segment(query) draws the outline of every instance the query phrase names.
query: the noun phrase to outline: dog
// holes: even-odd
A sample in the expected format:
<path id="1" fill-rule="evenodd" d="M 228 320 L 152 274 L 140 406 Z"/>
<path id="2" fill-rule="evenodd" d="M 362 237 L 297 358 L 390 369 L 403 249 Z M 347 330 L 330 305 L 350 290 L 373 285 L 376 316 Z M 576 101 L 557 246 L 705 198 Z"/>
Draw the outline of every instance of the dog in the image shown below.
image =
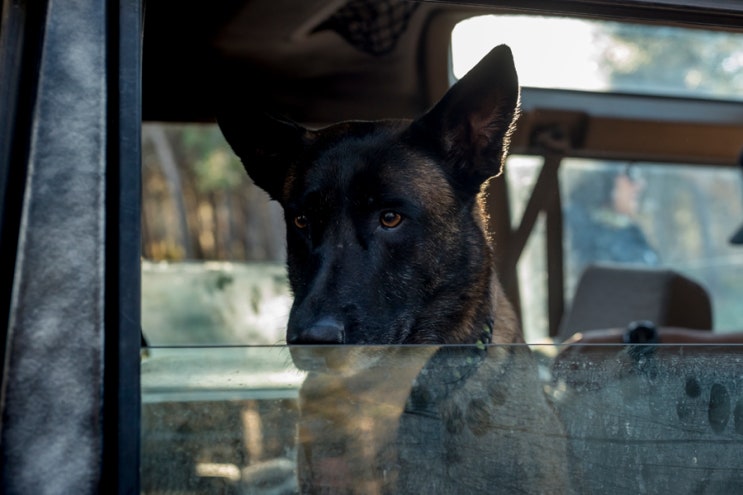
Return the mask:
<path id="1" fill-rule="evenodd" d="M 483 186 L 502 169 L 519 107 L 519 87 L 511 50 L 504 45 L 494 48 L 427 112 L 415 120 L 351 121 L 316 130 L 265 115 L 250 115 L 228 106 L 218 116 L 219 127 L 255 183 L 283 206 L 286 221 L 288 278 L 294 297 L 285 336 L 296 365 L 310 372 L 300 391 L 299 485 L 305 493 L 478 493 L 487 492 L 565 493 L 567 485 L 565 434 L 543 393 L 529 349 L 523 343 L 519 324 L 494 271 L 494 253 L 485 226 Z"/>

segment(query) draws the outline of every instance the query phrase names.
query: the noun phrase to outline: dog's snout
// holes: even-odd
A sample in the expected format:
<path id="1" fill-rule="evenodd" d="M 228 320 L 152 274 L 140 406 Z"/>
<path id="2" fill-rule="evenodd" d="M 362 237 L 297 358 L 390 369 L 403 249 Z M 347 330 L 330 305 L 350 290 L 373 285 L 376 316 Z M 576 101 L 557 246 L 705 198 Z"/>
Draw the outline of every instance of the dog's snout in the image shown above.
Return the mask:
<path id="1" fill-rule="evenodd" d="M 343 323 L 332 317 L 324 317 L 298 332 L 294 336 L 289 339 L 289 344 L 296 345 L 322 345 L 343 344 L 345 339 L 345 329 Z"/>

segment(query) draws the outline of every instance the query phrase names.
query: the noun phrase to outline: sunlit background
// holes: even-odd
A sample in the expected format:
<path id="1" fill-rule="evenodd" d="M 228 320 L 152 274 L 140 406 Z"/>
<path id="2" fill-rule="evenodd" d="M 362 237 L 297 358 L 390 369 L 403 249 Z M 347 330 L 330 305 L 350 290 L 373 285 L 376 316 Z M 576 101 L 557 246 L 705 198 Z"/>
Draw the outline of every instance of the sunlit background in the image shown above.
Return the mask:
<path id="1" fill-rule="evenodd" d="M 740 100 L 743 96 L 743 36 L 736 33 L 564 18 L 531 16 L 498 16 L 491 15 L 471 18 L 459 23 L 452 32 L 452 70 L 454 78 L 460 78 L 494 46 L 505 43 L 512 47 L 521 84 L 525 86 L 592 91 L 613 91 Z"/>
<path id="2" fill-rule="evenodd" d="M 505 43 L 512 48 L 521 85 L 537 87 L 554 87 L 587 90 L 605 90 L 609 88 L 608 78 L 598 62 L 606 48 L 600 25 L 582 20 L 523 16 L 490 16 L 474 17 L 459 23 L 453 30 L 451 47 L 452 53 L 452 71 L 455 78 L 461 78 L 494 46 Z"/>

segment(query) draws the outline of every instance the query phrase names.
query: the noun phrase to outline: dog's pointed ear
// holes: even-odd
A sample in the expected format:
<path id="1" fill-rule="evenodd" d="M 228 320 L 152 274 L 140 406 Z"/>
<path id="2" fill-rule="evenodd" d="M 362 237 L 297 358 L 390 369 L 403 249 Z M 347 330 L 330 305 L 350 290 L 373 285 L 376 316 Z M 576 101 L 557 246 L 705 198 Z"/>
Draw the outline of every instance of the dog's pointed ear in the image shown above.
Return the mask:
<path id="1" fill-rule="evenodd" d="M 241 160 L 245 169 L 255 184 L 266 191 L 274 199 L 282 203 L 284 186 L 288 178 L 292 166 L 296 164 L 299 156 L 308 143 L 310 131 L 293 122 L 273 117 L 263 112 L 240 112 L 222 106 L 217 113 L 217 121 L 224 137 Z"/>
<path id="2" fill-rule="evenodd" d="M 510 135 L 518 112 L 519 98 L 519 85 L 511 51 L 506 45 L 500 45 L 492 50 L 472 69 L 449 89 L 434 107 L 411 125 L 411 133 L 414 140 L 418 135 L 425 141 L 437 136 L 439 151 L 445 159 L 448 168 L 447 172 L 459 187 L 463 187 L 469 192 L 476 194 L 487 179 L 500 173 L 507 152 Z"/>

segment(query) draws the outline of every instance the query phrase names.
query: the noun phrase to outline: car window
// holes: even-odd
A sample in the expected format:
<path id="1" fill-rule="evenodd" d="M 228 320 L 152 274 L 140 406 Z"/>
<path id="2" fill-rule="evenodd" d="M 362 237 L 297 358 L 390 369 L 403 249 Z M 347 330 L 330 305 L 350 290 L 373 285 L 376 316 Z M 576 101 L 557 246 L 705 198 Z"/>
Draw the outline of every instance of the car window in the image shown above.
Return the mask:
<path id="1" fill-rule="evenodd" d="M 743 34 L 668 26 L 660 26 L 569 18 L 510 15 L 490 15 L 470 18 L 459 23 L 452 32 L 452 72 L 454 79 L 463 76 L 491 47 L 506 42 L 515 52 L 521 85 L 534 87 L 609 92 L 624 92 L 661 95 L 741 100 L 743 92 Z M 533 37 L 534 32 L 540 33 L 540 37 Z"/>
<path id="2" fill-rule="evenodd" d="M 591 263 L 613 263 L 631 267 L 642 267 L 675 270 L 701 283 L 710 294 L 713 305 L 714 330 L 718 332 L 739 331 L 743 313 L 739 298 L 743 285 L 743 252 L 729 241 L 743 217 L 743 183 L 737 168 L 605 161 L 570 158 L 562 161 L 559 177 L 564 221 L 563 237 L 565 268 L 564 282 L 566 302 L 570 307 L 580 276 Z M 528 342 L 539 341 L 547 336 L 546 291 L 544 284 L 534 283 L 546 274 L 543 220 L 535 227 L 519 265 L 523 304 L 530 309 L 524 312 L 523 321 Z M 542 157 L 512 156 L 506 164 L 514 224 L 518 223 L 542 165 Z"/>
<path id="3" fill-rule="evenodd" d="M 409 390 L 399 379 L 417 373 L 419 353 L 438 352 L 427 348 L 326 347 L 300 350 L 312 354 L 313 372 L 297 371 L 286 347 L 244 347 L 160 349 L 161 359 L 143 361 L 142 493 L 297 493 L 300 486 L 321 486 L 331 492 L 367 486 L 378 490 L 398 482 L 396 493 L 418 493 L 421 486 L 431 493 L 479 492 L 480 488 L 498 481 L 497 469 L 518 464 L 518 491 L 563 493 L 567 484 L 577 493 L 658 491 L 694 488 L 734 494 L 743 484 L 734 452 L 743 428 L 739 349 L 692 346 L 640 346 L 632 350 L 619 345 L 573 347 L 536 345 L 531 352 L 540 359 L 540 381 L 551 406 L 525 406 L 535 395 L 534 382 L 512 381 L 534 365 L 529 353 L 521 346 L 494 349 L 491 358 L 472 348 L 449 348 L 426 368 L 425 378 L 412 382 L 413 400 L 409 402 L 389 390 Z M 338 380 L 338 371 L 326 365 L 349 353 L 374 357 L 380 365 L 357 371 L 360 382 Z M 379 431 L 393 435 L 390 464 L 374 456 L 375 441 L 390 438 Z M 471 395 L 457 407 L 444 392 L 467 389 Z M 429 448 L 423 458 L 416 457 L 416 438 L 423 438 Z M 490 365 L 494 377 L 472 371 Z M 548 411 L 558 411 L 562 424 L 550 420 Z M 511 355 L 507 371 L 502 368 L 504 354 Z M 547 466 L 551 473 L 546 477 L 534 476 Z M 399 428 L 395 419 L 400 413 L 405 418 Z M 357 387 L 343 387 L 342 383 L 356 383 Z"/>

